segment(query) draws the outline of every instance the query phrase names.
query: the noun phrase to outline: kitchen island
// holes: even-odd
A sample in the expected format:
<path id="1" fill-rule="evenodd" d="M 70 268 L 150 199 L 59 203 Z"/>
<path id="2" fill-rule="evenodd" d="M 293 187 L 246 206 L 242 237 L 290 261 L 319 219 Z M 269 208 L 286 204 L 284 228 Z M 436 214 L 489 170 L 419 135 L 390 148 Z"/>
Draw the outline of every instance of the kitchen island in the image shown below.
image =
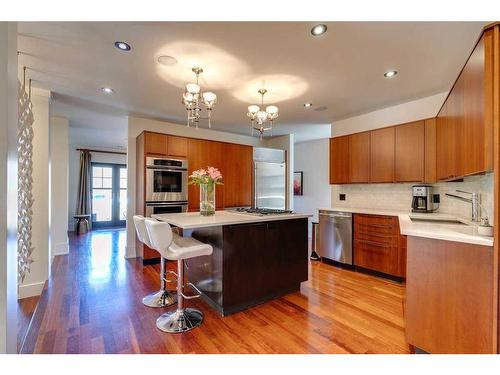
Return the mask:
<path id="1" fill-rule="evenodd" d="M 310 215 L 298 214 L 281 214 L 261 216 L 224 211 L 217 211 L 215 216 L 205 218 L 198 213 L 187 213 L 152 215 L 155 219 L 166 222 L 180 229 L 183 236 L 190 236 L 213 246 L 213 255 L 186 260 L 186 277 L 202 291 L 204 300 L 223 316 L 237 312 L 300 289 L 300 284 L 308 279 L 308 219 Z"/>

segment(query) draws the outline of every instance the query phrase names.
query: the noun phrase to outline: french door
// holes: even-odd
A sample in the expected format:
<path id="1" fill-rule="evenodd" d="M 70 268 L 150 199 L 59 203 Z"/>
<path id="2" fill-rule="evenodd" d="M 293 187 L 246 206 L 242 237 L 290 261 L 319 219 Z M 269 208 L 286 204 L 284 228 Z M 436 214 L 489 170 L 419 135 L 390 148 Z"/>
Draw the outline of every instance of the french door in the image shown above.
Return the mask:
<path id="1" fill-rule="evenodd" d="M 102 163 L 92 162 L 92 180 L 91 184 L 92 200 L 92 226 L 96 228 L 101 227 L 108 227 L 125 226 L 127 205 L 127 165 Z"/>

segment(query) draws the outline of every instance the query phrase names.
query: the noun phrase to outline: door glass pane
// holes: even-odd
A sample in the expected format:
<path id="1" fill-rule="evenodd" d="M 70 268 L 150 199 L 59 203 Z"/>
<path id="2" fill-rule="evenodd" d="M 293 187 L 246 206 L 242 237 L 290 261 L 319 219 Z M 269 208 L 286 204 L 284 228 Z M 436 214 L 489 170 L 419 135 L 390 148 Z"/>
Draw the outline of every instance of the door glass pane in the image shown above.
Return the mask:
<path id="1" fill-rule="evenodd" d="M 119 207 L 119 220 L 126 220 L 127 210 L 127 190 L 125 189 L 120 189 L 120 195 L 119 200 L 120 198 Z"/>
<path id="2" fill-rule="evenodd" d="M 99 222 L 102 221 L 112 221 L 112 189 L 93 189 L 92 194 L 92 207 L 93 221 Z"/>
<path id="3" fill-rule="evenodd" d="M 126 180 L 127 176 L 127 169 L 125 168 L 120 168 L 120 178 L 125 178 Z"/>
<path id="4" fill-rule="evenodd" d="M 102 188 L 102 178 L 93 178 L 92 187 L 95 188 Z"/>
<path id="5" fill-rule="evenodd" d="M 103 178 L 102 181 L 102 187 L 105 188 L 110 188 L 111 190 L 112 186 L 112 179 L 110 178 Z"/>
<path id="6" fill-rule="evenodd" d="M 103 177 L 106 177 L 111 178 L 112 176 L 112 168 L 110 167 L 103 167 L 102 170 L 103 170 L 102 174 L 103 172 Z"/>
<path id="7" fill-rule="evenodd" d="M 93 172 L 93 177 L 102 177 L 102 168 L 100 167 L 94 167 L 92 168 Z"/>

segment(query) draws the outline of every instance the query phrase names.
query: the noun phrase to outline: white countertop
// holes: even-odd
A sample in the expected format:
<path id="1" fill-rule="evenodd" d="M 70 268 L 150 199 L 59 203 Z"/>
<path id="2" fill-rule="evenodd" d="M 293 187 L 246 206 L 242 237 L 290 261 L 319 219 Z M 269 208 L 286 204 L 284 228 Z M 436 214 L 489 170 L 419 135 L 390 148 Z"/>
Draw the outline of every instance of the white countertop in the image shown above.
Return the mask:
<path id="1" fill-rule="evenodd" d="M 493 237 L 479 235 L 477 232 L 477 224 L 473 223 L 468 220 L 447 214 L 435 213 L 424 213 L 418 214 L 407 211 L 387 210 L 388 209 L 358 208 L 337 207 L 333 208 L 321 208 L 318 210 L 345 212 L 378 215 L 395 216 L 399 217 L 400 231 L 402 235 L 428 238 L 488 246 L 493 246 Z M 412 221 L 410 216 L 432 219 L 437 219 L 458 220 L 465 224 L 436 223 L 420 221 Z"/>
<path id="2" fill-rule="evenodd" d="M 183 229 L 192 229 L 217 226 L 273 221 L 294 219 L 307 218 L 313 216 L 311 215 L 297 213 L 260 216 L 220 210 L 213 216 L 201 216 L 199 212 L 166 214 L 152 215 L 152 217 L 160 221 L 163 221 Z"/>

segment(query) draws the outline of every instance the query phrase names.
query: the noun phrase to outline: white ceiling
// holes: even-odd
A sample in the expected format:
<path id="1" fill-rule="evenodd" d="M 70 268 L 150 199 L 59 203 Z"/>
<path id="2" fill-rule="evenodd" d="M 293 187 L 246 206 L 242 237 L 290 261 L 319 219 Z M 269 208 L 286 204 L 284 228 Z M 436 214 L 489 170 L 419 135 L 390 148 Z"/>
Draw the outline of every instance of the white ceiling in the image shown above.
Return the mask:
<path id="1" fill-rule="evenodd" d="M 28 73 L 36 85 L 54 92 L 54 113 L 69 117 L 72 127 L 117 130 L 117 139 L 112 142 L 122 144 L 126 131 L 126 116 L 130 113 L 184 124 L 185 112 L 180 101 L 183 85 L 194 78 L 190 68 L 200 64 L 205 70 L 201 80 L 202 88 L 216 92 L 219 102 L 213 114 L 213 128 L 250 135 L 249 123 L 245 115 L 247 105 L 260 101 L 256 90 L 262 86 L 270 90 L 265 102 L 279 105 L 280 111 L 274 134 L 296 133 L 298 139 L 304 140 L 316 133 L 330 135 L 325 124 L 379 108 L 449 90 L 479 35 L 485 22 L 328 22 L 328 33 L 316 38 L 310 35 L 310 22 L 228 23 L 176 22 L 126 23 L 104 22 L 67 23 L 50 22 L 24 22 L 19 24 L 20 66 L 29 66 Z M 155 60 L 162 54 L 174 56 L 179 62 L 175 67 L 160 66 Z M 118 40 L 126 41 L 133 46 L 130 52 L 119 51 L 112 44 Z M 389 69 L 397 69 L 400 73 L 393 79 L 385 79 L 382 74 Z M 116 94 L 106 95 L 98 90 L 104 86 L 114 87 Z M 304 109 L 303 102 L 313 102 L 312 109 Z M 322 111 L 315 111 L 319 107 L 328 107 Z"/>

